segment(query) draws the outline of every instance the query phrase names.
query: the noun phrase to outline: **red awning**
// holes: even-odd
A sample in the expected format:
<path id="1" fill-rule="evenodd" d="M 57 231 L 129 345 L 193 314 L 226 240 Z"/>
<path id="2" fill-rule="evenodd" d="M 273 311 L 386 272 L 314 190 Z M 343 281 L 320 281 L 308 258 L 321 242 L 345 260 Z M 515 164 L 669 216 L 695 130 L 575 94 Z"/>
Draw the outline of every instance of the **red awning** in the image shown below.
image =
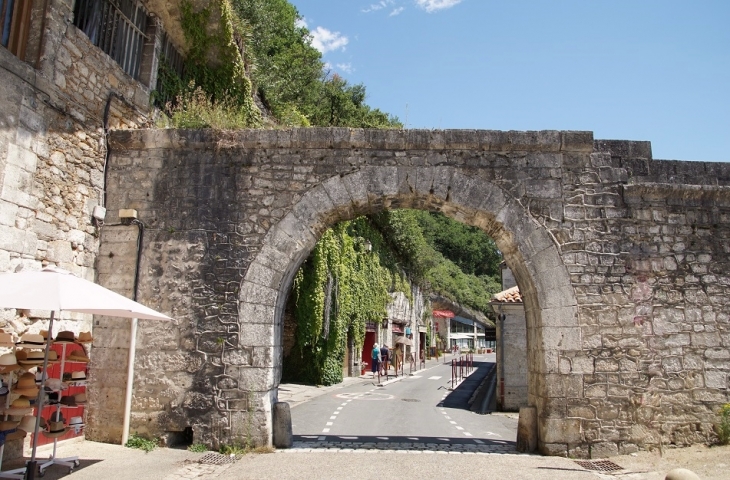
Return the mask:
<path id="1" fill-rule="evenodd" d="M 452 318 L 456 315 L 454 313 L 448 310 L 434 310 L 432 313 L 433 317 L 448 318 Z"/>

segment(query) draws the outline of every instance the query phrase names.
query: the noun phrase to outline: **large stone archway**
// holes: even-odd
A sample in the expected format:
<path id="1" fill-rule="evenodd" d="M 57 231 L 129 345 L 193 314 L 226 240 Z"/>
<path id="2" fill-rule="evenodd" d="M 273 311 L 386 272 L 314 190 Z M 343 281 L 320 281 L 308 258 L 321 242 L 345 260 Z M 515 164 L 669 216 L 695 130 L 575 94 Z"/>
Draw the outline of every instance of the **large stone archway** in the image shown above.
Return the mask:
<path id="1" fill-rule="evenodd" d="M 195 439 L 215 445 L 244 438 L 264 444 L 271 440 L 271 410 L 281 372 L 281 316 L 293 275 L 325 229 L 339 221 L 386 208 L 406 207 L 441 211 L 455 219 L 481 228 L 495 239 L 516 276 L 525 301 L 529 341 L 530 403 L 538 409 L 540 451 L 550 454 L 597 456 L 654 447 L 664 443 L 686 444 L 711 440 L 715 408 L 728 400 L 730 297 L 730 164 L 653 161 L 648 142 L 594 141 L 590 132 L 388 131 L 345 129 L 298 129 L 273 131 L 159 131 L 115 132 L 111 137 L 107 192 L 109 213 L 97 265 L 101 284 L 124 290 L 134 283 L 138 226 L 115 225 L 117 209 L 135 209 L 145 229 L 139 264 L 139 300 L 176 317 L 174 326 L 141 325 L 131 429 L 155 435 L 192 429 Z M 126 344 L 126 323 L 109 322 L 95 326 L 94 363 L 105 372 L 91 385 L 88 438 L 118 442 L 124 374 L 118 346 Z"/>
<path id="2" fill-rule="evenodd" d="M 258 331 L 254 336 L 278 347 L 284 304 L 291 289 L 292 278 L 323 232 L 336 223 L 359 215 L 373 213 L 383 208 L 411 208 L 441 211 L 464 223 L 480 227 L 492 237 L 516 276 L 524 295 L 528 323 L 529 373 L 529 403 L 540 410 L 539 436 L 543 443 L 551 443 L 553 431 L 567 432 L 579 438 L 580 425 L 550 413 L 553 399 L 566 396 L 560 385 L 547 385 L 554 381 L 563 384 L 559 367 L 559 358 L 572 358 L 580 349 L 580 330 L 577 320 L 577 304 L 566 268 L 563 264 L 557 247 L 544 226 L 538 224 L 516 200 L 499 187 L 477 176 L 468 176 L 451 167 L 365 167 L 351 174 L 331 177 L 302 196 L 292 209 L 263 239 L 262 250 L 253 261 L 243 282 L 240 297 L 243 332 Z M 278 360 L 269 381 L 274 388 L 282 376 Z M 274 321 L 260 324 L 242 320 L 260 316 Z M 573 382 L 582 383 L 577 377 Z"/>

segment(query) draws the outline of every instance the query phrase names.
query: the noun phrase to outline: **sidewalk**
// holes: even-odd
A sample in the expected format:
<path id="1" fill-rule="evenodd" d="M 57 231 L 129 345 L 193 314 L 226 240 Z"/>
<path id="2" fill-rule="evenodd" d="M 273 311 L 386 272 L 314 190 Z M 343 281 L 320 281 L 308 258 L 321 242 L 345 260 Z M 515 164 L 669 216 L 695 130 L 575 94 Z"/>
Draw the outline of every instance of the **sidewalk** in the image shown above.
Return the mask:
<path id="1" fill-rule="evenodd" d="M 354 382 L 363 381 L 372 381 L 374 385 L 383 386 L 402 380 L 410 375 L 407 365 L 404 374 L 396 377 L 392 368 L 390 371 L 388 377 L 380 376 L 380 383 L 378 383 L 378 376 L 372 374 L 369 370 L 363 375 L 355 377 L 344 377 L 342 383 L 330 386 L 317 386 L 288 383 L 283 383 L 279 385 L 278 401 L 290 403 L 290 407 L 294 407 L 313 398 L 344 388 L 350 385 Z M 444 363 L 443 356 L 437 360 L 433 358 L 425 361 L 425 367 L 422 366 L 419 370 L 413 370 L 412 374 L 415 375 Z M 452 355 L 447 355 L 447 361 L 450 363 Z"/>
<path id="2" fill-rule="evenodd" d="M 351 450 L 339 449 L 312 451 L 301 449 L 280 450 L 270 454 L 250 454 L 232 463 L 213 464 L 205 460 L 210 454 L 189 452 L 185 450 L 159 448 L 149 453 L 120 446 L 86 441 L 58 446 L 58 457 L 79 455 L 81 465 L 69 476 L 67 468 L 55 465 L 48 468 L 43 480 L 66 478 L 70 480 L 95 480 L 113 478 L 120 480 L 165 480 L 194 479 L 207 480 L 270 479 L 286 480 L 355 479 L 374 479 L 397 472 L 398 479 L 441 479 L 445 478 L 519 480 L 574 479 L 663 480 L 670 470 L 681 467 L 692 470 L 703 480 L 727 480 L 730 467 L 730 446 L 709 448 L 701 445 L 685 448 L 665 448 L 663 456 L 656 452 L 644 452 L 611 458 L 610 462 L 620 469 L 615 471 L 591 470 L 582 465 L 600 466 L 597 460 L 586 461 L 557 457 L 544 457 L 537 455 L 481 453 L 449 453 L 367 450 Z M 40 458 L 47 457 L 49 451 L 44 451 Z"/>
<path id="3" fill-rule="evenodd" d="M 694 472 L 703 480 L 727 480 L 730 469 L 730 446 L 710 448 L 700 445 L 684 448 L 665 448 L 663 452 L 643 452 L 601 460 L 584 460 L 511 453 L 393 449 L 386 445 L 377 445 L 385 448 L 357 449 L 334 446 L 320 449 L 296 448 L 276 451 L 270 454 L 249 454 L 238 460 L 211 452 L 196 453 L 181 449 L 159 448 L 149 453 L 120 446 L 86 441 L 61 443 L 58 447 L 57 457 L 79 456 L 80 464 L 70 475 L 67 467 L 52 465 L 46 471 L 43 480 L 66 478 L 70 480 L 94 480 L 110 478 L 121 480 L 193 480 L 276 479 L 280 480 L 363 479 L 378 479 L 385 475 L 396 474 L 401 479 L 440 479 L 444 478 L 481 479 L 489 478 L 529 480 L 571 479 L 664 480 L 668 471 L 684 467 Z M 341 384 L 328 387 L 281 384 L 279 399 L 295 406 L 314 398 L 343 388 L 355 382 L 374 381 L 369 371 L 365 376 L 348 378 Z M 51 446 L 39 447 L 38 458 L 41 464 L 52 452 Z M 413 373 L 418 374 L 443 363 L 442 359 L 428 361 L 425 368 Z M 9 462 L 3 465 L 4 470 L 23 465 Z M 389 378 L 388 383 L 406 378 Z"/>

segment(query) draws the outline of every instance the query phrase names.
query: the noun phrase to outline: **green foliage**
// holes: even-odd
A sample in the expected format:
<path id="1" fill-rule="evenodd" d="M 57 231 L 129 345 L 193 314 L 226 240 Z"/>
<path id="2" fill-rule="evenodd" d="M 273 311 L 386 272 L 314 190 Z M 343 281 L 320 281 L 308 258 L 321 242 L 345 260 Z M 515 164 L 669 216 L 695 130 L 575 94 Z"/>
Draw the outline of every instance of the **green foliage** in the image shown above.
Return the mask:
<path id="1" fill-rule="evenodd" d="M 722 445 L 726 445 L 730 444 L 730 403 L 725 403 L 720 409 L 719 414 L 720 418 L 720 422 L 715 426 L 716 432 L 718 436 L 718 442 Z"/>
<path id="2" fill-rule="evenodd" d="M 244 455 L 250 451 L 249 447 L 238 444 L 231 445 L 221 445 L 218 452 L 224 455 L 228 455 L 237 456 Z"/>
<path id="3" fill-rule="evenodd" d="M 167 112 L 171 126 L 178 128 L 198 129 L 203 128 L 226 129 L 238 129 L 248 127 L 250 118 L 247 112 L 232 102 L 229 97 L 215 102 L 210 96 L 199 87 L 193 88 L 191 88 L 178 95 L 176 102 L 167 104 Z"/>
<path id="4" fill-rule="evenodd" d="M 240 128 L 261 126 L 262 121 L 260 112 L 253 101 L 251 80 L 247 77 L 242 48 L 249 34 L 244 23 L 235 15 L 228 0 L 214 0 L 205 8 L 196 10 L 191 0 L 183 0 L 181 4 L 181 25 L 189 48 L 185 63 L 185 78 L 181 79 L 162 62 L 160 73 L 163 85 L 157 95 L 162 98 L 174 98 L 175 102 L 167 102 L 166 109 L 173 126 L 181 128 Z M 210 25 L 215 21 L 217 28 L 211 29 Z M 196 122 L 198 115 L 205 118 Z"/>
<path id="5" fill-rule="evenodd" d="M 251 45 L 255 64 L 252 73 L 257 90 L 263 100 L 282 125 L 289 126 L 342 126 L 366 128 L 403 128 L 398 119 L 365 104 L 366 90 L 362 84 L 351 86 L 343 79 L 337 75 L 330 76 L 325 73 L 321 55 L 310 43 L 310 32 L 300 24 L 301 17 L 295 7 L 285 0 L 232 0 L 233 9 L 251 27 Z"/>
<path id="6" fill-rule="evenodd" d="M 502 259 L 501 255 L 493 240 L 477 227 L 469 226 L 450 219 L 441 213 L 420 211 L 416 211 L 415 215 L 418 222 L 428 243 L 447 258 L 452 261 L 465 273 L 480 276 L 500 277 L 499 265 Z"/>
<path id="7" fill-rule="evenodd" d="M 207 3 L 182 0 L 180 7 L 182 27 L 188 49 L 185 61 L 185 74 L 183 79 L 164 62 L 160 62 L 158 90 L 152 94 L 156 104 L 162 104 L 172 126 L 182 128 L 240 128 L 259 127 L 263 125 L 262 115 L 252 99 L 255 91 L 279 124 L 285 126 L 343 126 L 369 128 L 403 128 L 398 119 L 365 104 L 366 92 L 362 84 L 351 86 L 339 76 L 326 74 L 320 53 L 312 46 L 310 32 L 300 24 L 301 18 L 296 8 L 286 0 L 213 0 Z"/>
<path id="8" fill-rule="evenodd" d="M 342 366 L 348 339 L 352 339 L 357 351 L 363 346 L 366 322 L 380 322 L 386 315 L 386 306 L 391 300 L 390 292 L 399 290 L 411 296 L 410 285 L 399 269 L 380 232 L 374 228 L 366 217 L 360 217 L 352 221 L 343 222 L 325 232 L 313 251 L 295 276 L 293 293 L 297 322 L 296 343 L 286 362 L 284 371 L 288 378 L 307 383 L 329 385 L 342 382 Z M 365 246 L 368 241 L 373 249 L 368 250 Z"/>
<path id="9" fill-rule="evenodd" d="M 365 104 L 366 92 L 365 87 L 361 84 L 350 86 L 347 81 L 335 74 L 323 80 L 318 87 L 314 103 L 302 106 L 313 125 L 322 126 L 343 126 L 361 128 L 402 128 L 402 125 L 397 118 L 388 115 L 376 109 L 374 110 Z"/>
<path id="10" fill-rule="evenodd" d="M 188 446 L 187 450 L 193 452 L 200 453 L 209 451 L 209 448 L 204 444 L 200 443 L 196 443 L 189 446 Z"/>
<path id="11" fill-rule="evenodd" d="M 490 238 L 482 232 L 444 217 L 420 211 L 403 209 L 403 210 L 384 211 L 373 217 L 374 222 L 381 230 L 403 263 L 404 268 L 415 282 L 427 290 L 438 294 L 491 316 L 491 309 L 489 303 L 492 294 L 501 290 L 501 283 L 497 276 L 491 276 L 485 273 L 492 271 L 498 272 L 501 256 Z M 452 256 L 468 270 L 484 273 L 480 276 L 464 272 L 460 266 L 447 255 Z M 448 255 L 442 254 L 437 248 L 434 238 L 440 238 Z M 479 266 L 468 266 L 469 260 L 482 262 Z M 433 231 L 437 229 L 442 230 L 438 234 Z"/>
<path id="12" fill-rule="evenodd" d="M 147 439 L 136 434 L 132 434 L 129 438 L 124 447 L 139 449 L 143 450 L 147 453 L 155 449 L 159 445 L 155 441 Z"/>

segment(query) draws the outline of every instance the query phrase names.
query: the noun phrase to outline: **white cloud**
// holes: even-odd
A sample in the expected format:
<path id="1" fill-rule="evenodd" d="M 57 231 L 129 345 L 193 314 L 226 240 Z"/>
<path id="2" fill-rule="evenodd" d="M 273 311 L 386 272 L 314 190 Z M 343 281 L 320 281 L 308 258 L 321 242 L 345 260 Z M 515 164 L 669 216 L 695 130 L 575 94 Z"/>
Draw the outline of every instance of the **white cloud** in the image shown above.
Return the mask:
<path id="1" fill-rule="evenodd" d="M 426 10 L 429 13 L 445 9 L 450 8 L 460 3 L 463 0 L 415 0 L 416 4 L 421 8 Z"/>
<path id="2" fill-rule="evenodd" d="M 389 6 L 395 4 L 395 0 L 381 0 L 380 2 L 373 4 L 372 4 L 368 7 L 362 10 L 363 13 L 367 13 L 380 10 Z"/>
<path id="3" fill-rule="evenodd" d="M 298 28 L 308 28 L 308 25 L 305 19 L 303 18 L 299 18 L 295 20 L 295 26 Z"/>
<path id="4" fill-rule="evenodd" d="M 333 32 L 323 27 L 316 27 L 315 29 L 310 31 L 311 37 L 311 45 L 316 49 L 322 53 L 338 50 L 344 50 L 349 41 L 347 37 L 338 32 Z"/>
<path id="5" fill-rule="evenodd" d="M 405 8 L 406 7 L 398 7 L 396 8 L 390 12 L 389 16 L 396 16 L 400 14 Z"/>
<path id="6" fill-rule="evenodd" d="M 345 73 L 349 74 L 353 72 L 354 70 L 351 63 L 341 63 L 336 65 L 338 69 Z"/>

